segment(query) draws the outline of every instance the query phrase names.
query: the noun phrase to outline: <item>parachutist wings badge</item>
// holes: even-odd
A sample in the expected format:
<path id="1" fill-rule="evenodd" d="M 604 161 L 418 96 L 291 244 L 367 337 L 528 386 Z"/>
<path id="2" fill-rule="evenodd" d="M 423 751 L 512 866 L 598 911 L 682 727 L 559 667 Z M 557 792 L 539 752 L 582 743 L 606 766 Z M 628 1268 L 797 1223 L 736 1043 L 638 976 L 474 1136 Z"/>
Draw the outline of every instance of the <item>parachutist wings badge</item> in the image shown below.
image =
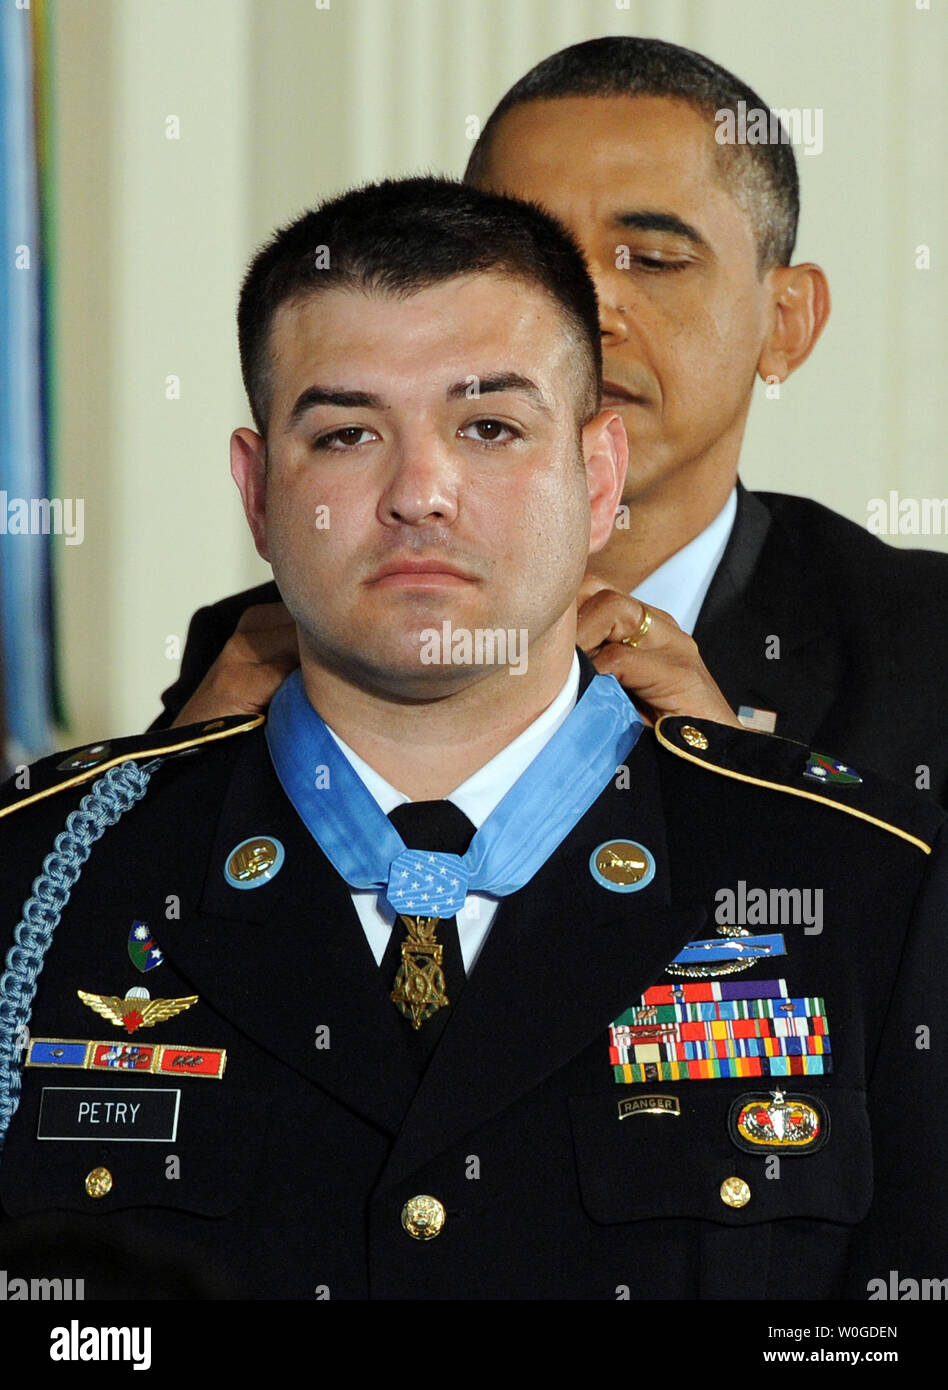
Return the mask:
<path id="1" fill-rule="evenodd" d="M 123 998 L 78 990 L 77 994 L 82 1002 L 107 1020 L 131 1033 L 140 1028 L 152 1027 L 188 1009 L 198 1001 L 198 996 L 152 1000 L 143 989 L 133 989 Z"/>

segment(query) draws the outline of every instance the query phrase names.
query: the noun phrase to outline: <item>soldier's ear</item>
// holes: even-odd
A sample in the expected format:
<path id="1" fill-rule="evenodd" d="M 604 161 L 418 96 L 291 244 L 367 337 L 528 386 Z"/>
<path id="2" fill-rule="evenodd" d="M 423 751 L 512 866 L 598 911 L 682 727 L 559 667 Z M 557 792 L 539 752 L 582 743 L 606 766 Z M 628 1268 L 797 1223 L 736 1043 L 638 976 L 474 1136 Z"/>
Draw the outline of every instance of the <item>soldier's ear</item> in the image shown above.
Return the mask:
<path id="1" fill-rule="evenodd" d="M 612 533 L 625 482 L 628 464 L 628 440 L 621 417 L 613 410 L 604 410 L 582 429 L 582 447 L 587 477 L 590 505 L 590 553 L 596 553 L 604 547 Z"/>
<path id="2" fill-rule="evenodd" d="M 772 323 L 758 362 L 758 373 L 765 380 L 775 378 L 782 382 L 807 359 L 822 332 L 830 312 L 830 296 L 827 278 L 822 269 L 814 263 L 803 263 L 795 266 L 773 268 L 765 275 L 772 294 Z"/>
<path id="3" fill-rule="evenodd" d="M 254 431 L 248 428 L 239 428 L 233 432 L 230 442 L 230 470 L 241 496 L 247 521 L 252 533 L 256 549 L 262 558 L 269 561 L 270 557 L 267 542 L 266 513 L 266 486 L 267 456 L 266 441 Z"/>

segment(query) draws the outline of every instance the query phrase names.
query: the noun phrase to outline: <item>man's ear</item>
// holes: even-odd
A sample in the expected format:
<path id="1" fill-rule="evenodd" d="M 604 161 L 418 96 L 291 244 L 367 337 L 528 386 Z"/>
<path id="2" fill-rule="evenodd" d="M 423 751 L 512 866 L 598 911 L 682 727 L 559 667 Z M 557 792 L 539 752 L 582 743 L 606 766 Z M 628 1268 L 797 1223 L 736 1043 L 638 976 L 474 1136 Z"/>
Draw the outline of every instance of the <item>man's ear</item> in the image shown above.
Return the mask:
<path id="1" fill-rule="evenodd" d="M 270 559 L 267 543 L 266 510 L 266 476 L 267 456 L 266 441 L 254 431 L 248 428 L 239 428 L 233 432 L 230 442 L 230 470 L 240 492 L 247 521 L 252 533 L 257 551 L 265 561 Z"/>
<path id="2" fill-rule="evenodd" d="M 620 416 L 613 410 L 603 411 L 582 429 L 582 448 L 586 469 L 591 513 L 589 553 L 596 553 L 606 545 L 612 533 L 626 478 L 628 463 L 628 439 Z"/>
<path id="3" fill-rule="evenodd" d="M 826 275 L 817 264 L 803 263 L 797 266 L 772 268 L 766 275 L 772 292 L 773 318 L 770 331 L 758 360 L 758 373 L 765 380 L 775 377 L 782 382 L 806 360 L 822 332 L 830 312 L 830 293 Z"/>

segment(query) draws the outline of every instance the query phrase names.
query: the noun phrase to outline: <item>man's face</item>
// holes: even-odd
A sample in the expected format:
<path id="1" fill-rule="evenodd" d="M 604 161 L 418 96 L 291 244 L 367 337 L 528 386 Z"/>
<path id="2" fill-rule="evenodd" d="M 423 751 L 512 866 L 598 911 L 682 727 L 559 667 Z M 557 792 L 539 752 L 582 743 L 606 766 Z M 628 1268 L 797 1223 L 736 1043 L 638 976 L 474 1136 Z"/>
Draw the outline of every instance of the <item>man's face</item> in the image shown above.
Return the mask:
<path id="1" fill-rule="evenodd" d="M 376 692 L 420 699 L 488 674 L 485 669 L 423 663 L 424 629 L 529 630 L 531 664 L 549 642 L 572 645 L 573 604 L 591 545 L 606 542 L 625 463 L 613 460 L 611 488 L 595 487 L 592 510 L 577 416 L 576 349 L 553 300 L 538 288 L 491 273 L 457 278 L 404 297 L 335 289 L 278 309 L 271 333 L 274 385 L 266 448 L 251 431 L 237 431 L 235 470 L 259 551 L 270 560 L 284 600 L 299 627 L 302 655 Z"/>
<path id="2" fill-rule="evenodd" d="M 630 438 L 630 464 L 626 500 L 643 495 L 681 469 L 691 469 L 695 482 L 734 473 L 757 364 L 774 309 L 767 277 L 757 277 L 755 242 L 750 222 L 721 181 L 715 164 L 714 124 L 683 102 L 649 97 L 578 97 L 530 102 L 512 109 L 500 122 L 491 149 L 483 186 L 538 201 L 571 230 L 586 254 L 600 300 L 606 386 L 603 404 L 619 410 Z"/>

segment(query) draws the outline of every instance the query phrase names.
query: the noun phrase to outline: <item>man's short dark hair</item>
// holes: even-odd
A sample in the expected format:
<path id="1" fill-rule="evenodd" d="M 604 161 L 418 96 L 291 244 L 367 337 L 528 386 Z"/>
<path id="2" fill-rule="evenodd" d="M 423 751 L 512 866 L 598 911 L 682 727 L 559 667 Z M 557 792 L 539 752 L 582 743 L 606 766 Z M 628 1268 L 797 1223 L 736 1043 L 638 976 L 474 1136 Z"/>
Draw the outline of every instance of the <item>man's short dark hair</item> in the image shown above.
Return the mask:
<path id="1" fill-rule="evenodd" d="M 271 331 L 275 313 L 283 303 L 303 301 L 330 288 L 406 296 L 453 278 L 480 272 L 494 272 L 544 289 L 558 306 L 582 363 L 578 375 L 580 423 L 586 423 L 598 411 L 602 382 L 602 363 L 597 298 L 580 247 L 557 222 L 539 207 L 507 196 L 484 192 L 445 178 L 421 177 L 370 184 L 327 201 L 277 232 L 255 255 L 243 283 L 238 310 L 238 331 L 243 379 L 257 429 L 266 436 L 272 399 Z"/>
<path id="2" fill-rule="evenodd" d="M 472 152 L 463 180 L 476 187 L 485 179 L 492 138 L 502 117 L 513 107 L 532 101 L 581 96 L 643 96 L 676 99 L 687 103 L 712 121 L 718 111 L 733 111 L 737 120 L 739 102 L 746 102 L 745 110 L 769 110 L 754 91 L 728 71 L 697 52 L 661 40 L 626 36 L 595 39 L 570 46 L 544 59 L 511 87 L 492 112 Z M 715 142 L 715 152 L 722 181 L 751 220 L 758 249 L 758 270 L 790 263 L 795 243 L 799 209 L 799 184 L 792 144 L 781 140 L 757 144 Z"/>

